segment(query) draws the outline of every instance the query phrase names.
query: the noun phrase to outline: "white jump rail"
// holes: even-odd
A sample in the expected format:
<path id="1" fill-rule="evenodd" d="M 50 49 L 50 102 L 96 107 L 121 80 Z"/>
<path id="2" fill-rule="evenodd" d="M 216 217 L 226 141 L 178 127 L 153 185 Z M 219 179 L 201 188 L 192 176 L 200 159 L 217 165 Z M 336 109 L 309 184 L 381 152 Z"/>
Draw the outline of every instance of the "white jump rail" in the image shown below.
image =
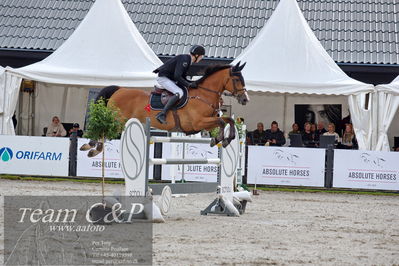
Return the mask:
<path id="1" fill-rule="evenodd" d="M 236 176 L 239 163 L 239 141 L 237 136 L 226 148 L 219 147 L 219 158 L 211 159 L 190 159 L 168 158 L 163 158 L 149 159 L 149 148 L 151 144 L 164 142 L 185 143 L 210 143 L 212 139 L 208 138 L 172 137 L 157 137 L 159 136 L 150 137 L 150 122 L 148 118 L 145 129 L 139 120 L 133 118 L 128 120 L 121 138 L 121 162 L 122 170 L 125 176 L 126 195 L 131 196 L 147 196 L 149 185 L 148 178 L 150 165 L 175 164 L 214 164 L 219 165 L 218 184 L 217 195 L 231 203 L 233 202 L 234 180 Z M 212 209 L 212 203 L 206 210 L 201 213 L 204 214 L 213 213 L 206 211 Z M 229 125 L 225 129 L 225 135 L 228 135 Z M 228 215 L 234 215 L 235 214 L 224 213 Z"/>

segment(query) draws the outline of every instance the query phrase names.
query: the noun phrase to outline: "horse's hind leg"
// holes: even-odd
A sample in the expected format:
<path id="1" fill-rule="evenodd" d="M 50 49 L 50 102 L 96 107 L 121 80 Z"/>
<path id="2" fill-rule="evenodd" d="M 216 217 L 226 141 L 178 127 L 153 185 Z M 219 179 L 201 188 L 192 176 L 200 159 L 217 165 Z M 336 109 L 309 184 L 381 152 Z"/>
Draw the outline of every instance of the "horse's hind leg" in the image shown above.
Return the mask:
<path id="1" fill-rule="evenodd" d="M 102 141 L 98 141 L 97 143 L 96 141 L 96 147 L 91 149 L 88 153 L 88 157 L 94 157 L 96 156 L 103 151 L 104 143 Z"/>
<path id="2" fill-rule="evenodd" d="M 196 127 L 196 131 L 201 131 L 199 130 L 205 129 L 209 130 L 215 128 L 215 127 L 219 127 L 219 133 L 217 137 L 216 138 L 212 138 L 210 146 L 212 147 L 214 146 L 224 139 L 224 129 L 226 124 L 224 120 L 218 117 L 207 117 L 202 119 L 197 123 Z"/>
<path id="3" fill-rule="evenodd" d="M 227 138 L 223 139 L 222 145 L 223 147 L 227 147 L 230 143 L 236 136 L 235 127 L 235 123 L 233 119 L 229 117 L 223 117 L 222 119 L 227 123 L 230 125 L 229 132 L 229 136 Z"/>

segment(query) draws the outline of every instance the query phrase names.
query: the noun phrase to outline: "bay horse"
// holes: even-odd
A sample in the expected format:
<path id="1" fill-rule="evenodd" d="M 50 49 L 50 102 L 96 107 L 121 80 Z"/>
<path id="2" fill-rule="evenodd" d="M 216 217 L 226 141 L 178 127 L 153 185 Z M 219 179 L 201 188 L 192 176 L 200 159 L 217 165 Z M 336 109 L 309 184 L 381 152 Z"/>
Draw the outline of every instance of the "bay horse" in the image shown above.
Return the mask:
<path id="1" fill-rule="evenodd" d="M 167 115 L 167 124 L 160 124 L 155 117 L 159 111 L 153 110 L 149 108 L 150 96 L 150 92 L 137 89 L 131 89 L 114 86 L 107 87 L 102 89 L 96 99 L 102 97 L 108 101 L 108 106 L 111 104 L 119 109 L 122 117 L 128 119 L 134 117 L 145 123 L 146 117 L 150 117 L 151 121 L 151 126 L 162 130 L 183 132 L 187 134 L 192 134 L 197 133 L 204 129 L 209 131 L 216 127 L 220 128 L 218 136 L 212 139 L 211 146 L 217 145 L 221 141 L 224 148 L 235 138 L 234 121 L 231 117 L 217 117 L 220 105 L 221 97 L 225 91 L 231 92 L 230 96 L 235 97 L 240 104 L 245 105 L 249 100 L 247 92 L 245 88 L 245 82 L 241 72 L 246 63 L 240 66 L 240 62 L 233 66 L 229 65 L 217 65 L 207 68 L 203 77 L 196 81 L 198 88 L 189 88 L 188 93 L 188 101 L 185 106 L 175 111 L 171 109 Z M 229 137 L 225 138 L 224 133 L 224 128 L 227 123 L 230 125 Z"/>

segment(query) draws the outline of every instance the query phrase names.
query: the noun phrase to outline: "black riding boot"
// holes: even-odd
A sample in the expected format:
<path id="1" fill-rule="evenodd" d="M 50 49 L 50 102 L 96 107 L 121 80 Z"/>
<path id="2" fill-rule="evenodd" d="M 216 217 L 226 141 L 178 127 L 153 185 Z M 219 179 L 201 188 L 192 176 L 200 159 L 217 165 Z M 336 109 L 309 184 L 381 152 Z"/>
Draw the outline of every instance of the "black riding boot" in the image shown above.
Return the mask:
<path id="1" fill-rule="evenodd" d="M 159 113 L 157 114 L 156 119 L 162 124 L 166 124 L 166 117 L 167 113 L 175 104 L 179 99 L 179 96 L 177 95 L 173 95 L 175 96 L 171 96 L 168 101 L 165 105 L 163 110 Z"/>

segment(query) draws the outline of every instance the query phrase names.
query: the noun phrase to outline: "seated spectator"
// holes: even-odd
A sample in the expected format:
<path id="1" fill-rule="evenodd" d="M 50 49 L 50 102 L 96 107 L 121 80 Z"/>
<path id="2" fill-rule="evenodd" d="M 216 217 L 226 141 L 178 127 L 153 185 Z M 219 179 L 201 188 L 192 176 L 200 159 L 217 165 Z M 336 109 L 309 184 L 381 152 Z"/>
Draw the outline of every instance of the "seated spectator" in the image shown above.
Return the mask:
<path id="1" fill-rule="evenodd" d="M 70 137 L 73 132 L 77 132 L 77 137 L 81 137 L 80 138 L 83 136 L 83 132 L 80 128 L 80 125 L 78 123 L 74 123 L 72 129 L 71 128 L 68 134 L 68 137 Z"/>
<path id="2" fill-rule="evenodd" d="M 352 124 L 346 124 L 345 126 L 345 130 L 343 134 L 341 143 L 338 146 L 338 148 L 345 149 L 358 149 L 358 145 L 355 134 L 353 128 Z"/>
<path id="3" fill-rule="evenodd" d="M 316 131 L 315 132 L 315 141 L 319 141 L 320 140 L 320 136 L 327 132 L 327 131 L 324 127 L 324 123 L 322 122 L 318 122 Z"/>
<path id="4" fill-rule="evenodd" d="M 48 126 L 46 134 L 47 137 L 63 137 L 67 135 L 67 133 L 58 116 L 54 116 L 52 119 L 52 123 Z"/>
<path id="5" fill-rule="evenodd" d="M 266 141 L 266 132 L 264 131 L 264 127 L 263 123 L 259 122 L 257 125 L 257 129 L 253 131 L 252 135 L 253 145 L 265 145 Z"/>
<path id="6" fill-rule="evenodd" d="M 285 144 L 286 142 L 286 140 L 284 134 L 278 127 L 278 123 L 275 121 L 274 120 L 271 124 L 271 128 L 267 130 L 266 131 L 266 145 L 273 146 L 281 146 Z"/>
<path id="7" fill-rule="evenodd" d="M 299 134 L 301 133 L 299 129 L 299 125 L 297 123 L 293 123 L 295 124 L 292 124 L 292 131 L 289 132 L 289 136 L 291 134 Z"/>
<path id="8" fill-rule="evenodd" d="M 335 136 L 335 142 L 338 143 L 339 141 L 339 136 L 335 131 L 335 127 L 334 123 L 329 123 L 328 126 L 328 131 L 323 134 L 324 135 L 330 135 Z"/>
<path id="9" fill-rule="evenodd" d="M 316 124 L 312 123 L 311 124 L 311 131 L 314 135 L 316 131 Z"/>
<path id="10" fill-rule="evenodd" d="M 305 147 L 316 147 L 315 138 L 315 134 L 311 132 L 311 124 L 310 122 L 306 122 L 304 126 L 304 130 L 302 133 L 302 141 Z"/>

